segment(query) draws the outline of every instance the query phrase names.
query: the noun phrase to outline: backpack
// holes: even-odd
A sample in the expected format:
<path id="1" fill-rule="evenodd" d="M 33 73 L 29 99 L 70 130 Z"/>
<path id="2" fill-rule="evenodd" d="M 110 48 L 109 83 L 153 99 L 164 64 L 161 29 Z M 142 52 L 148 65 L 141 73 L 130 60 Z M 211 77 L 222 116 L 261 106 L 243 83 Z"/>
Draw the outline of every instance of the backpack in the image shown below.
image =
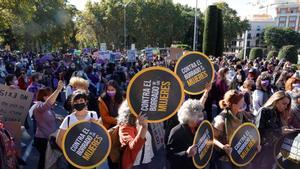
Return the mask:
<path id="1" fill-rule="evenodd" d="M 6 169 L 16 169 L 18 168 L 17 157 L 17 153 L 14 140 L 10 133 L 4 128 L 0 128 L 0 157 L 1 155 L 0 167 L 4 167 Z"/>
<path id="2" fill-rule="evenodd" d="M 108 132 L 111 138 L 111 150 L 109 156 L 109 157 L 113 163 L 120 163 L 121 161 L 121 155 L 122 153 L 121 148 L 121 144 L 119 138 L 119 126 L 117 126 L 119 125 L 115 126 L 109 129 Z"/>

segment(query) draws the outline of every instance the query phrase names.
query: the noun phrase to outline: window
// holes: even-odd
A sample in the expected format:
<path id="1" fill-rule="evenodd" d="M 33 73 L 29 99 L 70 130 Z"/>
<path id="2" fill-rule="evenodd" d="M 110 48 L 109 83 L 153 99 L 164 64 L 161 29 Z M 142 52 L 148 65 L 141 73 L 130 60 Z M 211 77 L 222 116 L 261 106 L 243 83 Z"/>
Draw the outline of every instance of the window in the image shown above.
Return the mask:
<path id="1" fill-rule="evenodd" d="M 296 21 L 297 17 L 295 16 L 290 16 L 289 19 L 289 21 Z"/>
<path id="2" fill-rule="evenodd" d="M 247 47 L 250 47 L 250 41 L 247 41 Z"/>
<path id="3" fill-rule="evenodd" d="M 259 31 L 261 30 L 261 27 L 259 26 L 258 25 L 256 30 Z"/>
<path id="4" fill-rule="evenodd" d="M 290 8 L 290 13 L 297 13 L 298 12 L 298 8 Z"/>
<path id="5" fill-rule="evenodd" d="M 289 27 L 295 27 L 296 26 L 295 22 L 291 22 L 290 24 L 289 22 Z"/>
<path id="6" fill-rule="evenodd" d="M 284 17 L 280 16 L 282 17 L 279 17 L 279 21 L 282 22 L 286 22 L 286 17 L 283 16 Z"/>
<path id="7" fill-rule="evenodd" d="M 280 14 L 286 14 L 286 9 L 285 8 L 281 8 L 279 11 Z"/>
<path id="8" fill-rule="evenodd" d="M 259 37 L 260 35 L 260 33 L 258 33 L 257 32 L 256 37 Z"/>
<path id="9" fill-rule="evenodd" d="M 251 33 L 248 33 L 247 38 L 247 39 L 251 39 L 252 38 Z"/>
<path id="10" fill-rule="evenodd" d="M 281 28 L 285 27 L 286 24 L 284 23 L 279 23 L 278 27 Z"/>

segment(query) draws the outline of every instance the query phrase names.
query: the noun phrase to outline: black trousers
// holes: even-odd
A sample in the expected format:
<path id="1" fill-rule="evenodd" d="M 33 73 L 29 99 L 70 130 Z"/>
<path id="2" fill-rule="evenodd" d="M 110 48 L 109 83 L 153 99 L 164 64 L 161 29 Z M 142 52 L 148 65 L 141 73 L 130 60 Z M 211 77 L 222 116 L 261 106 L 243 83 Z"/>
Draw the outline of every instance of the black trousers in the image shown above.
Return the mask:
<path id="1" fill-rule="evenodd" d="M 35 137 L 34 139 L 34 143 L 40 155 L 38 164 L 38 168 L 40 169 L 44 169 L 45 163 L 45 158 L 47 146 L 48 140 L 45 138 L 39 138 Z"/>

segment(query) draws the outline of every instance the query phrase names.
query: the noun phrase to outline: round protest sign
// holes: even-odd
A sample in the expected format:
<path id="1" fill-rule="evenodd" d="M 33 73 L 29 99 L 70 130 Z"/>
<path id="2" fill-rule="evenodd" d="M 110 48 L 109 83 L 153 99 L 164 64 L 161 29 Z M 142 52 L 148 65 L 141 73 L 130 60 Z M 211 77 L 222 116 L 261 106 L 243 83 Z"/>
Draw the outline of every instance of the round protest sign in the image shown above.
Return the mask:
<path id="1" fill-rule="evenodd" d="M 151 123 L 161 122 L 166 120 L 173 116 L 177 111 L 181 105 L 184 99 L 184 92 L 183 85 L 177 75 L 170 70 L 166 68 L 160 67 L 150 67 L 139 72 L 132 78 L 128 86 L 127 93 L 127 101 L 132 112 L 136 117 L 140 114 L 146 114 L 148 119 L 147 121 Z"/>
<path id="2" fill-rule="evenodd" d="M 238 166 L 240 167 L 245 166 L 251 162 L 253 160 L 257 153 L 257 148 L 259 144 L 260 146 L 260 135 L 258 130 L 254 124 L 250 123 L 244 123 L 237 129 L 236 130 L 232 136 L 231 141 L 230 139 L 230 144 L 232 148 L 232 152 L 230 156 L 230 158 L 234 165 Z"/>
<path id="3" fill-rule="evenodd" d="M 281 168 L 282 169 L 299 169 L 300 167 L 300 133 L 298 132 L 293 132 L 295 133 L 290 133 L 286 135 L 279 139 L 275 145 L 274 152 L 274 156 L 276 160 L 277 166 Z"/>
<path id="4" fill-rule="evenodd" d="M 106 159 L 109 154 L 111 147 L 111 142 L 110 137 L 106 129 L 100 124 L 96 122 L 90 121 L 81 121 L 76 123 L 69 128 L 67 130 L 63 138 L 62 147 L 64 155 L 70 164 L 71 163 L 74 167 L 81 168 L 94 168 L 100 165 Z"/>
<path id="5" fill-rule="evenodd" d="M 184 89 L 187 94 L 195 95 L 200 94 L 204 91 L 206 84 L 211 82 L 214 78 L 214 67 L 210 60 L 205 54 L 198 52 L 188 52 L 188 53 L 180 57 L 180 58 L 176 64 L 175 68 L 175 72 L 179 77 L 183 83 L 184 85 Z"/>
<path id="6" fill-rule="evenodd" d="M 211 158 L 213 151 L 213 139 L 214 137 L 213 130 L 212 126 L 209 121 L 205 120 L 200 125 L 195 135 L 193 144 L 196 144 L 197 146 L 197 152 L 195 156 L 193 157 L 193 161 L 194 165 L 198 168 L 205 168 Z"/>

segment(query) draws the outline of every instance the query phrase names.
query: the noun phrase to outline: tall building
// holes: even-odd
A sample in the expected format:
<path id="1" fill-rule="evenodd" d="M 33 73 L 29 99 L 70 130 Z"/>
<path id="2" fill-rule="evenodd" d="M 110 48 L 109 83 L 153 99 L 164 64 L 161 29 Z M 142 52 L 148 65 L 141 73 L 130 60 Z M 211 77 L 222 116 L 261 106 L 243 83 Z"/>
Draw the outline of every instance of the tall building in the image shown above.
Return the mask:
<path id="1" fill-rule="evenodd" d="M 257 14 L 248 18 L 250 26 L 250 30 L 247 31 L 247 48 L 259 47 L 263 47 L 262 38 L 262 33 L 263 31 L 266 27 L 275 26 L 275 22 L 271 15 L 263 14 Z M 245 32 L 243 35 L 239 36 L 238 37 L 236 41 L 236 47 L 234 51 L 237 52 L 242 49 L 244 48 L 245 40 Z"/>
<path id="2" fill-rule="evenodd" d="M 276 23 L 276 26 L 280 28 L 290 28 L 296 31 L 300 31 L 300 0 L 274 0 L 275 10 L 276 15 L 275 19 Z"/>

